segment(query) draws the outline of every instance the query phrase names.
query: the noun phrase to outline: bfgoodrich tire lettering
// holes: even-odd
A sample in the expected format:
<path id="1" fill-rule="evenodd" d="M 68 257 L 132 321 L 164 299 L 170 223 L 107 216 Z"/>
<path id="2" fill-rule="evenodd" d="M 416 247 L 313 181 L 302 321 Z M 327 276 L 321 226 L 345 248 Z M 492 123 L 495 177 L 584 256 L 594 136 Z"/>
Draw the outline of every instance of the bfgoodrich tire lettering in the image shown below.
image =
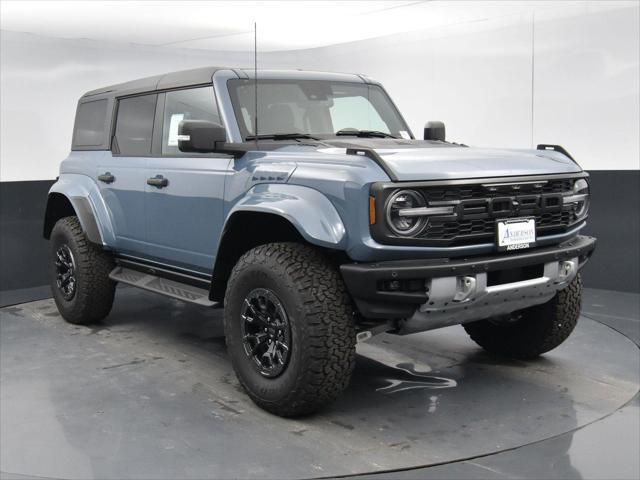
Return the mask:
<path id="1" fill-rule="evenodd" d="M 582 286 L 581 277 L 579 273 L 574 280 L 565 288 L 557 293 L 550 301 L 541 305 L 534 306 L 516 313 L 520 318 L 510 322 L 499 322 L 489 319 L 463 325 L 466 331 L 475 342 L 489 352 L 521 359 L 532 359 L 557 347 L 567 339 L 576 326 L 580 314 Z"/>
<path id="2" fill-rule="evenodd" d="M 293 243 L 277 243 L 259 246 L 249 251 L 238 261 L 231 274 L 226 291 L 224 317 L 226 340 L 233 367 L 240 381 L 254 402 L 266 410 L 281 416 L 292 416 L 310 413 L 334 400 L 348 385 L 355 364 L 355 332 L 351 304 L 338 270 L 317 250 L 309 246 Z M 265 376 L 252 358 L 248 356 L 243 343 L 241 324 L 242 307 L 246 296 L 257 289 L 266 289 L 274 294 L 284 306 L 290 327 L 290 349 L 286 367 L 276 377 Z"/>
<path id="3" fill-rule="evenodd" d="M 78 324 L 89 324 L 100 320 L 107 316 L 111 309 L 114 299 L 116 283 L 109 279 L 109 273 L 114 267 L 114 262 L 110 254 L 88 240 L 76 216 L 61 218 L 53 228 L 50 239 L 51 252 L 50 257 L 50 277 L 53 296 L 60 313 L 67 322 Z M 73 268 L 75 280 L 73 295 L 58 286 L 58 271 L 56 267 L 59 252 L 69 251 L 73 260 Z"/>

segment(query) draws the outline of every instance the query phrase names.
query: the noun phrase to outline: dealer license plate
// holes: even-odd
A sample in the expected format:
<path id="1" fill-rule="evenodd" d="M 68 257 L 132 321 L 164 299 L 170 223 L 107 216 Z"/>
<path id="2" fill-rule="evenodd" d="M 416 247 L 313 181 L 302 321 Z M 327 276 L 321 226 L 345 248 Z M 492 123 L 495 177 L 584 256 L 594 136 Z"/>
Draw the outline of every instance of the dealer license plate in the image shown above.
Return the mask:
<path id="1" fill-rule="evenodd" d="M 524 249 L 534 246 L 536 241 L 535 218 L 518 218 L 516 219 L 497 220 L 497 240 L 498 250 L 505 251 Z"/>

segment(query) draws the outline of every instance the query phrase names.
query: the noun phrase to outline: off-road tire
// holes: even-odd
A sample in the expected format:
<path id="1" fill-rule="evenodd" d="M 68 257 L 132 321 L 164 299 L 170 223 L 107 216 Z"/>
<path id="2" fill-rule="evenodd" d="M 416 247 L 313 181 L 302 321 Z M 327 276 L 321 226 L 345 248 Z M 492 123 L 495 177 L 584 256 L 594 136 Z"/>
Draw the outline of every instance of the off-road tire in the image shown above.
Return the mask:
<path id="1" fill-rule="evenodd" d="M 92 243 L 88 240 L 77 217 L 71 216 L 58 220 L 51 233 L 50 242 L 51 246 L 49 272 L 52 291 L 55 302 L 60 313 L 65 320 L 74 324 L 89 324 L 97 322 L 107 316 L 112 308 L 115 292 L 116 283 L 109 278 L 109 274 L 115 265 L 112 256 L 99 246 Z M 56 253 L 61 246 L 67 244 L 73 255 L 75 266 L 76 288 L 74 296 L 67 301 L 56 283 L 56 269 L 55 265 Z"/>
<path id="2" fill-rule="evenodd" d="M 274 414 L 287 417 L 309 414 L 325 406 L 341 394 L 348 385 L 355 365 L 355 331 L 352 305 L 337 267 L 318 250 L 310 246 L 296 243 L 273 243 L 256 247 L 242 256 L 233 269 L 226 289 L 224 319 L 227 348 L 237 377 L 253 401 L 262 408 Z M 288 314 L 292 341 L 288 362 L 284 371 L 275 378 L 265 378 L 244 350 L 241 326 L 241 308 L 247 295 L 255 288 L 269 288 L 280 300 Z"/>
<path id="3" fill-rule="evenodd" d="M 580 273 L 566 288 L 557 293 L 549 302 L 516 312 L 522 315 L 519 320 L 511 322 L 500 322 L 490 319 L 464 324 L 464 328 L 473 340 L 488 352 L 518 359 L 532 359 L 557 347 L 567 339 L 574 329 L 579 318 L 581 305 L 582 283 Z"/>

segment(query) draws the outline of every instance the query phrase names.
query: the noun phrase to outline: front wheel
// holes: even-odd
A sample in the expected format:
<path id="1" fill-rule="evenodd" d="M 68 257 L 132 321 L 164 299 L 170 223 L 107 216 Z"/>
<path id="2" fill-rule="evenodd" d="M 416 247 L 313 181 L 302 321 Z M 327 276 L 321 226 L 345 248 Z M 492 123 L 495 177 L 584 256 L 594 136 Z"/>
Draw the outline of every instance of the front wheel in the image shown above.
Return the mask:
<path id="1" fill-rule="evenodd" d="M 489 352 L 520 359 L 532 359 L 555 348 L 565 341 L 575 328 L 580 314 L 582 286 L 581 277 L 579 273 L 574 280 L 566 287 L 560 291 L 548 302 L 515 312 L 506 318 L 481 320 L 463 325 L 466 331 L 475 342 Z"/>
<path id="2" fill-rule="evenodd" d="M 338 270 L 318 250 L 306 245 L 291 243 L 276 243 L 256 247 L 242 256 L 232 271 L 226 290 L 224 320 L 227 346 L 233 367 L 242 385 L 255 403 L 269 412 L 282 416 L 293 416 L 311 413 L 332 401 L 347 387 L 355 364 L 355 331 L 351 303 Z"/>

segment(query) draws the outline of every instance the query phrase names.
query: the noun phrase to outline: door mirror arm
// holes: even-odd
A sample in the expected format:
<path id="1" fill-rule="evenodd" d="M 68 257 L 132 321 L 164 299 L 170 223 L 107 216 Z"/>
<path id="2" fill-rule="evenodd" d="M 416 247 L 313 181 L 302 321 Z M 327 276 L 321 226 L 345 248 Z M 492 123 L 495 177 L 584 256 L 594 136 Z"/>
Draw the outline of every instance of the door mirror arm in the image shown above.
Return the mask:
<path id="1" fill-rule="evenodd" d="M 223 126 L 211 122 L 200 120 L 182 120 L 178 126 L 178 148 L 181 152 L 190 153 L 220 153 L 234 156 L 236 159 L 241 157 L 249 151 L 257 149 L 256 142 L 227 142 L 226 131 Z"/>

